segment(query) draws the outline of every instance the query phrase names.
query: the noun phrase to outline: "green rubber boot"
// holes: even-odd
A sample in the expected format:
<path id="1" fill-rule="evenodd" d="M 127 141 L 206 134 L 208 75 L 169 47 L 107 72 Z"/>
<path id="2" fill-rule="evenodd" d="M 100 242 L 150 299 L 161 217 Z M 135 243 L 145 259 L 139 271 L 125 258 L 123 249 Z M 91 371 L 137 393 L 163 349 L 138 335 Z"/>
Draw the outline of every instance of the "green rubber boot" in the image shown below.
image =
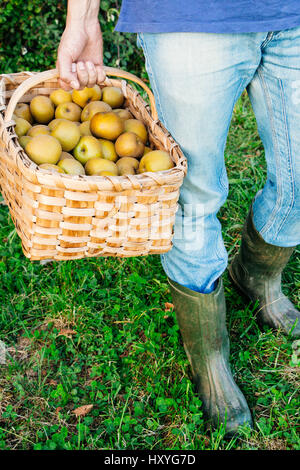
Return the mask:
<path id="1" fill-rule="evenodd" d="M 282 292 L 281 287 L 281 274 L 289 259 L 294 249 L 275 246 L 265 242 L 254 226 L 253 220 L 252 207 L 244 225 L 240 250 L 234 259 L 229 269 L 230 276 L 239 289 L 254 302 L 258 301 L 259 305 L 257 315 L 257 319 L 260 325 L 267 325 L 274 329 L 279 329 L 286 334 L 290 333 L 293 338 L 300 338 L 300 313 Z"/>
<path id="2" fill-rule="evenodd" d="M 203 411 L 214 427 L 224 423 L 227 437 L 231 437 L 237 433 L 240 425 L 252 427 L 252 420 L 249 408 L 243 395 L 233 379 L 229 363 L 229 339 L 226 327 L 226 309 L 223 285 L 220 278 L 217 289 L 209 294 L 202 294 L 191 290 L 169 279 L 174 306 L 186 353 L 191 365 L 193 377 L 198 393 L 203 405 Z"/>

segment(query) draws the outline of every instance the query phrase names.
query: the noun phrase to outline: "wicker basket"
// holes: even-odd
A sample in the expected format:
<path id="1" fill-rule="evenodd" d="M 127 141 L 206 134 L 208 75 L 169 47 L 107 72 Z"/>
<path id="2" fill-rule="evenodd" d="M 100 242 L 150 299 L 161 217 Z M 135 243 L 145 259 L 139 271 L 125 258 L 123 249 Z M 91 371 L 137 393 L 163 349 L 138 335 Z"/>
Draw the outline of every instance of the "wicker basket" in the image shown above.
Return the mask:
<path id="1" fill-rule="evenodd" d="M 27 72 L 1 76 L 0 101 L 0 181 L 1 191 L 8 206 L 18 234 L 22 241 L 24 255 L 32 260 L 52 259 L 65 260 L 99 256 L 113 256 L 126 257 L 168 252 L 172 245 L 173 225 L 181 185 L 187 168 L 186 160 L 179 147 L 158 119 L 153 95 L 142 80 L 122 70 L 106 67 L 106 74 L 131 80 L 142 86 L 148 93 L 152 112 L 135 89 L 124 80 L 107 78 L 102 86 L 116 86 L 121 88 L 126 98 L 125 105 L 135 117 L 143 121 L 148 130 L 151 147 L 165 150 L 171 154 L 176 167 L 166 171 L 124 176 L 74 176 L 51 172 L 41 169 L 31 161 L 20 146 L 14 131 L 13 113 L 17 102 L 28 102 L 37 94 L 49 95 L 53 90 L 59 87 L 57 70 L 52 70 L 40 73 L 31 73 Z"/>

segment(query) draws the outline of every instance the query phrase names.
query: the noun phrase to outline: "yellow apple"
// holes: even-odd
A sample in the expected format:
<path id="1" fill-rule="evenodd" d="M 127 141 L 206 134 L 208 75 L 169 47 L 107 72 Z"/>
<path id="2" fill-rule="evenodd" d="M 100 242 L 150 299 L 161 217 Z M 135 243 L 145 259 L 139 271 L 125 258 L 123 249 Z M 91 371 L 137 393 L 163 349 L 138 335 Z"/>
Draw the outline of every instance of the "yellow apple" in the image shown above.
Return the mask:
<path id="1" fill-rule="evenodd" d="M 101 101 L 93 101 L 86 105 L 83 110 L 81 114 L 81 121 L 84 122 L 91 119 L 96 113 L 103 112 L 108 112 L 112 110 L 112 109 L 108 104 Z"/>
<path id="2" fill-rule="evenodd" d="M 139 173 L 148 172 L 153 172 L 162 171 L 170 169 L 174 167 L 174 163 L 168 153 L 164 151 L 160 150 L 156 150 L 150 152 L 143 156 L 140 162 L 139 169 Z"/>
<path id="3" fill-rule="evenodd" d="M 118 158 L 117 154 L 116 152 L 114 143 L 108 140 L 104 139 L 99 139 L 100 144 L 101 142 L 102 152 L 102 158 L 113 161 L 114 163 Z"/>
<path id="4" fill-rule="evenodd" d="M 99 172 L 94 174 L 93 176 L 116 176 L 114 175 L 116 174 L 111 171 L 101 171 Z"/>
<path id="5" fill-rule="evenodd" d="M 94 175 L 104 171 L 108 171 L 112 173 L 114 174 L 112 175 L 118 175 L 118 169 L 117 165 L 113 162 L 102 158 L 93 158 L 89 160 L 88 160 L 85 166 L 85 170 L 87 175 Z"/>
<path id="6" fill-rule="evenodd" d="M 117 139 L 115 143 L 115 147 L 117 154 L 121 157 L 129 157 L 138 158 L 142 156 L 144 151 L 144 145 L 140 138 L 136 134 L 132 132 L 123 132 Z"/>
<path id="7" fill-rule="evenodd" d="M 134 175 L 139 166 L 139 162 L 137 159 L 130 157 L 124 157 L 119 159 L 116 163 L 117 167 L 118 167 L 119 175 L 125 175 L 130 174 Z"/>
<path id="8" fill-rule="evenodd" d="M 110 140 L 114 140 L 118 138 L 120 134 L 124 131 L 124 123 L 118 115 L 112 112 L 106 112 L 102 113 L 98 113 L 93 116 L 90 122 L 90 129 L 92 134 L 97 137 L 106 139 Z"/>
<path id="9" fill-rule="evenodd" d="M 66 158 L 66 159 L 61 160 L 58 162 L 58 166 L 63 169 L 64 172 L 71 175 L 82 175 L 86 174 L 84 168 L 80 162 L 74 159 L 70 159 Z"/>
<path id="10" fill-rule="evenodd" d="M 16 135 L 20 138 L 20 137 L 25 135 L 31 127 L 31 124 L 23 118 L 17 117 L 15 119 L 16 124 L 15 127 L 15 131 Z"/>
<path id="11" fill-rule="evenodd" d="M 26 135 L 19 137 L 19 143 L 24 150 L 26 145 L 28 143 L 31 138 L 30 136 Z"/>
<path id="12" fill-rule="evenodd" d="M 78 143 L 80 138 L 80 132 L 78 127 L 75 122 L 65 120 L 58 123 L 55 127 L 51 133 L 51 135 L 61 142 L 62 150 L 68 152 L 72 150 Z"/>
<path id="13" fill-rule="evenodd" d="M 90 131 L 90 120 L 82 122 L 79 126 L 79 130 L 82 136 L 85 136 L 92 135 Z"/>
<path id="14" fill-rule="evenodd" d="M 57 124 L 62 121 L 65 121 L 70 122 L 66 119 L 58 118 L 56 119 L 55 119 L 50 122 L 49 122 L 48 126 L 50 130 L 50 132 L 53 131 Z"/>
<path id="15" fill-rule="evenodd" d="M 33 123 L 33 119 L 30 110 L 30 106 L 26 103 L 18 103 L 16 106 L 14 113 L 14 114 L 16 117 L 20 117 L 26 120 L 31 124 Z"/>
<path id="16" fill-rule="evenodd" d="M 148 137 L 147 131 L 145 126 L 142 121 L 135 119 L 128 119 L 124 121 L 124 128 L 126 132 L 132 132 L 139 136 L 139 137 L 145 145 L 146 144 Z"/>
<path id="17" fill-rule="evenodd" d="M 35 125 L 30 128 L 27 133 L 27 135 L 32 137 L 43 134 L 50 135 L 50 130 L 48 126 L 40 124 L 41 125 Z"/>
<path id="18" fill-rule="evenodd" d="M 72 100 L 71 93 L 60 88 L 60 89 L 55 90 L 50 94 L 50 98 L 54 105 L 57 106 L 64 103 L 73 101 Z"/>
<path id="19" fill-rule="evenodd" d="M 61 155 L 59 160 L 68 159 L 75 159 L 73 155 L 67 152 L 63 151 Z"/>
<path id="20" fill-rule="evenodd" d="M 85 87 L 84 89 L 80 90 L 73 90 L 72 93 L 72 98 L 73 102 L 84 108 L 89 102 L 94 101 L 100 100 L 102 95 L 101 88 L 97 85 L 95 85 L 95 86 L 91 88 Z"/>
<path id="21" fill-rule="evenodd" d="M 31 100 L 30 105 L 30 110 L 32 115 L 36 122 L 40 123 L 41 124 L 47 124 L 53 119 L 54 115 L 54 107 L 52 102 L 49 97 L 42 95 L 37 95 Z"/>
<path id="22" fill-rule="evenodd" d="M 153 150 L 149 147 L 145 146 L 144 149 L 144 154 L 142 155 L 145 155 Z"/>
<path id="23" fill-rule="evenodd" d="M 116 108 L 121 107 L 124 101 L 124 96 L 122 91 L 120 88 L 112 86 L 108 86 L 110 87 L 104 87 L 102 90 L 102 100 L 111 106 L 111 108 Z"/>
<path id="24" fill-rule="evenodd" d="M 130 111 L 127 109 L 119 108 L 121 109 L 113 109 L 113 112 L 117 113 L 122 120 L 132 119 L 133 117 Z"/>
<path id="25" fill-rule="evenodd" d="M 80 163 L 84 164 L 90 159 L 98 157 L 98 158 L 102 157 L 102 148 L 99 140 L 92 136 L 82 136 L 79 141 L 73 152 L 74 156 Z"/>
<path id="26" fill-rule="evenodd" d="M 25 149 L 26 152 L 32 161 L 39 165 L 43 163 L 47 163 L 56 164 L 61 156 L 62 150 L 61 143 L 53 137 L 49 135 L 38 135 L 31 138 L 29 142 L 26 144 Z"/>
<path id="27" fill-rule="evenodd" d="M 78 121 L 80 120 L 81 112 L 81 108 L 76 104 L 72 102 L 67 102 L 69 103 L 63 103 L 59 105 L 56 109 L 55 114 L 55 118 L 66 119 L 72 121 Z"/>
<path id="28" fill-rule="evenodd" d="M 57 165 L 46 163 L 44 163 L 39 165 L 39 168 L 41 168 L 45 170 L 49 170 L 53 172 L 64 173 L 64 170 Z"/>

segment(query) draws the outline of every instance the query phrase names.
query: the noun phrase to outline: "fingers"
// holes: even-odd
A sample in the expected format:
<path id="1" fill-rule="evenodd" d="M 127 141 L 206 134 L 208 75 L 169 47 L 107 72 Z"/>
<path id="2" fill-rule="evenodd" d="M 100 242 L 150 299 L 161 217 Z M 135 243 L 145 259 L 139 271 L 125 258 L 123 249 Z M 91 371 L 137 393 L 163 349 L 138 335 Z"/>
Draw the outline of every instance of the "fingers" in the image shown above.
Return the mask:
<path id="1" fill-rule="evenodd" d="M 59 57 L 57 63 L 57 67 L 59 72 L 60 80 L 60 85 L 63 89 L 67 90 L 74 89 L 81 89 L 85 87 L 93 87 L 97 83 L 101 83 L 105 81 L 106 75 L 103 66 L 98 65 L 94 65 L 91 61 L 84 62 L 80 61 L 76 64 L 72 63 L 72 59 L 68 57 Z"/>
<path id="2" fill-rule="evenodd" d="M 70 90 L 72 88 L 78 89 L 80 85 L 77 79 L 76 69 L 72 68 L 72 58 L 68 55 L 60 55 L 58 56 L 57 67 L 58 71 L 60 80 L 59 79 L 60 85 L 61 87 L 66 90 Z"/>
<path id="3" fill-rule="evenodd" d="M 97 78 L 97 83 L 100 84 L 105 81 L 106 77 L 106 74 L 104 69 L 103 66 L 98 65 L 96 66 Z"/>
<path id="4" fill-rule="evenodd" d="M 79 61 L 77 64 L 77 76 L 81 87 L 92 87 L 97 83 L 97 79 L 98 77 L 95 65 L 90 61 L 85 62 Z"/>
<path id="5" fill-rule="evenodd" d="M 87 63 L 86 61 L 86 65 L 88 73 L 88 87 L 93 87 L 97 82 L 97 72 L 95 66 L 92 62 L 88 61 Z"/>

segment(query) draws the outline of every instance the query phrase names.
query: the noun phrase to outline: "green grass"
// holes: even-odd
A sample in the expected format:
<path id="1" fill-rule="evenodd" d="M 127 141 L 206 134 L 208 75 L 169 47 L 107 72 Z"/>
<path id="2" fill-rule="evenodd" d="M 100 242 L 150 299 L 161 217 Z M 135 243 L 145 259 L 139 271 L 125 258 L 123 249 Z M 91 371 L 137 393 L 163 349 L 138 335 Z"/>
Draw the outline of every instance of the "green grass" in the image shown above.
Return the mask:
<path id="1" fill-rule="evenodd" d="M 228 324 L 231 340 L 231 359 L 236 380 L 246 396 L 255 420 L 255 429 L 238 440 L 224 440 L 222 429 L 212 432 L 203 420 L 200 401 L 194 393 L 189 365 L 184 352 L 174 312 L 166 310 L 165 303 L 171 301 L 166 279 L 157 256 L 126 259 L 94 259 L 46 264 L 31 263 L 24 257 L 6 206 L 0 206 L 0 258 L 1 286 L 0 337 L 8 348 L 7 364 L 0 366 L 0 449 L 287 449 L 300 449 L 300 442 L 296 430 L 299 425 L 299 372 L 296 355 L 291 339 L 266 329 L 263 333 L 257 326 L 253 314 L 254 306 L 246 302 L 234 289 L 225 273 L 224 278 L 228 309 Z M 238 249 L 242 224 L 254 195 L 263 184 L 265 173 L 264 154 L 247 96 L 243 95 L 236 105 L 226 149 L 230 194 L 227 202 L 220 212 L 226 245 L 231 258 Z M 284 289 L 299 307 L 299 261 L 294 255 L 284 273 Z M 92 404 L 93 408 L 86 416 L 76 417 L 73 410 L 80 406 Z"/>

